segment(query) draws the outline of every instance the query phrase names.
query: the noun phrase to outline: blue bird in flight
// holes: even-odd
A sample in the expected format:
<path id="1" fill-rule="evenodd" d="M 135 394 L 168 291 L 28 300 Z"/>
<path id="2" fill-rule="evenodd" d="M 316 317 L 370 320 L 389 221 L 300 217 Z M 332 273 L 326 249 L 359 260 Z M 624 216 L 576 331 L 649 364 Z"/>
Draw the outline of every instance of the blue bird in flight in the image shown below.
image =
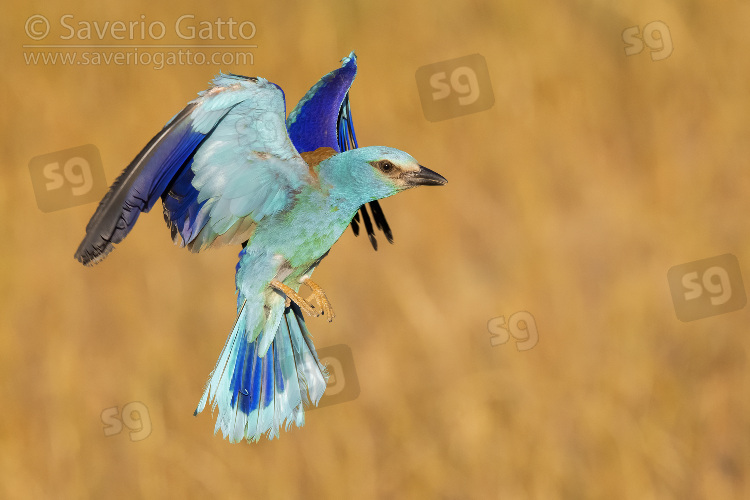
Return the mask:
<path id="1" fill-rule="evenodd" d="M 141 212 L 148 212 L 161 197 L 166 221 L 175 242 L 194 252 L 223 245 L 243 245 L 236 268 L 237 318 L 195 411 L 196 416 L 209 402 L 218 411 L 215 432 L 221 431 L 232 442 L 278 437 L 280 429 L 304 425 L 304 406 L 316 405 L 326 389 L 328 374 L 319 360 L 302 314 L 333 320 L 334 312 L 322 288 L 309 278 L 350 223 L 356 235 L 362 220 L 374 249 L 378 249 L 367 207 L 368 203 L 376 226 L 392 242 L 392 234 L 377 200 L 420 185 L 445 185 L 446 179 L 421 165 L 406 152 L 382 146 L 358 147 L 351 118 L 349 91 L 356 73 L 356 58 L 353 51 L 337 69 L 326 75 L 307 92 L 287 118 L 282 88 L 260 77 L 220 74 L 149 142 L 112 185 L 87 226 L 85 236 L 74 257 L 87 266 L 99 263 L 130 232 Z M 312 290 L 315 306 L 298 293 L 303 284 Z"/>

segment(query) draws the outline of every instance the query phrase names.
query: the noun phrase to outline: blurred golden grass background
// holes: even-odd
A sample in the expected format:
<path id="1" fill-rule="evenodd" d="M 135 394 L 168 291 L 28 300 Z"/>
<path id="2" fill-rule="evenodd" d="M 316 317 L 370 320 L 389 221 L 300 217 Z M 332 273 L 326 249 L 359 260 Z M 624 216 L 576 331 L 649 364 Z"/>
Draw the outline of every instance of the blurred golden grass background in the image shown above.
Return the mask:
<path id="1" fill-rule="evenodd" d="M 673 265 L 733 252 L 750 280 L 748 137 L 750 7 L 744 2 L 547 2 L 539 5 L 505 2 L 293 2 L 160 3 L 136 2 L 92 6 L 83 2 L 14 4 L 0 20 L 4 82 L 0 268 L 0 498 L 47 498 L 747 498 L 750 494 L 750 399 L 748 395 L 749 308 L 684 324 L 675 315 L 665 274 Z M 289 109 L 320 76 L 333 69 L 351 49 L 357 52 L 360 69 L 351 95 L 360 144 L 398 146 L 450 180 L 445 188 L 416 190 L 382 202 L 397 241 L 373 253 L 365 239 L 347 232 L 315 274 L 336 307 L 336 321 L 308 320 L 318 348 L 343 343 L 352 348 L 362 392 L 355 401 L 310 412 L 305 426 L 269 443 L 232 445 L 213 434 L 213 418 L 191 415 L 234 319 L 234 247 L 195 255 L 172 246 L 158 206 L 102 265 L 87 270 L 72 258 L 95 204 L 44 214 L 37 207 L 27 165 L 31 157 L 88 143 L 98 146 L 110 184 L 153 134 L 220 70 L 267 77 L 285 89 Z M 169 27 L 179 15 L 254 21 L 257 27 L 254 66 L 171 66 L 159 71 L 146 66 L 32 66 L 23 62 L 24 22 L 33 13 L 56 19 L 69 12 L 76 21 L 161 20 Z M 414 77 L 419 66 L 475 53 L 486 57 L 496 101 L 491 110 L 434 123 L 423 117 Z M 533 313 L 540 338 L 537 347 L 520 353 L 512 342 L 491 348 L 487 321 L 522 310 Z M 653 62 L 647 51 L 626 58 L 621 31 L 657 20 L 667 23 L 675 50 L 668 59 Z M 146 404 L 154 430 L 146 440 L 131 443 L 128 432 L 105 438 L 100 413 L 137 400 Z"/>

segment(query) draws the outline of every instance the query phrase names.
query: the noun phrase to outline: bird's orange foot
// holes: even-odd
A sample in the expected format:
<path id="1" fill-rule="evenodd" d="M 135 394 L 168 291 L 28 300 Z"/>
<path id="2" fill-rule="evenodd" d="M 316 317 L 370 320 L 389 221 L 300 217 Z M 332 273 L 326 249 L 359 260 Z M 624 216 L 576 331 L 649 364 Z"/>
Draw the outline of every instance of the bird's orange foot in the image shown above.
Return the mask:
<path id="1" fill-rule="evenodd" d="M 322 309 L 328 321 L 331 322 L 335 316 L 332 306 L 323 289 L 318 285 L 308 278 L 301 281 L 311 289 L 319 309 Z"/>
<path id="2" fill-rule="evenodd" d="M 275 279 L 270 282 L 271 287 L 283 293 L 286 297 L 286 308 L 290 305 L 293 300 L 300 308 L 303 311 L 312 317 L 317 317 L 321 315 L 321 312 L 315 308 L 307 301 L 291 288 Z"/>

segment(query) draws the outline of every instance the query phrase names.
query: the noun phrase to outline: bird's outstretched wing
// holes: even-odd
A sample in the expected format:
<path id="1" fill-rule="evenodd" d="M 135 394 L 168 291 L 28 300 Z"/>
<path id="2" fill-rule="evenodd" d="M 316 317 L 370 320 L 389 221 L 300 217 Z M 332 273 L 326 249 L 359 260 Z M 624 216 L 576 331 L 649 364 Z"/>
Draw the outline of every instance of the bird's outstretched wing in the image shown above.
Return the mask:
<path id="1" fill-rule="evenodd" d="M 342 66 L 324 76 L 307 92 L 287 118 L 287 126 L 290 138 L 298 151 L 303 152 L 313 151 L 321 147 L 329 147 L 340 153 L 358 147 L 353 125 L 349 100 L 349 91 L 357 71 L 356 57 L 353 51 L 349 56 L 342 60 Z M 389 242 L 393 243 L 392 233 L 378 201 L 369 202 L 376 228 L 381 229 Z M 366 206 L 362 206 L 360 210 L 365 228 L 373 248 L 377 251 L 377 242 L 372 222 Z M 359 235 L 360 213 L 358 212 L 351 224 L 355 235 Z"/>
<path id="2" fill-rule="evenodd" d="M 164 214 L 175 240 L 195 251 L 214 245 L 246 242 L 258 220 L 285 207 L 309 174 L 307 166 L 292 144 L 286 131 L 284 95 L 280 88 L 264 79 L 220 74 L 209 88 L 177 115 L 156 135 L 117 179 L 101 202 L 86 229 L 86 235 L 74 256 L 87 266 L 99 262 L 129 233 L 141 212 L 148 212 L 160 197 L 164 199 Z"/>

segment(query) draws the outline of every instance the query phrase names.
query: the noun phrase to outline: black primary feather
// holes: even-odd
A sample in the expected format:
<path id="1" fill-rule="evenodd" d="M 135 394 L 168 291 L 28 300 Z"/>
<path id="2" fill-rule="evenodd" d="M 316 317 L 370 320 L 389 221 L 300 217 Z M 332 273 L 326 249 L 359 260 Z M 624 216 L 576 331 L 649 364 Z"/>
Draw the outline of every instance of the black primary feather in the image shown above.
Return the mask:
<path id="1" fill-rule="evenodd" d="M 140 152 L 116 180 L 100 203 L 86 228 L 86 234 L 75 254 L 76 259 L 86 265 L 93 265 L 104 259 L 114 248 L 114 244 L 122 241 L 132 228 L 141 212 L 148 211 L 159 198 L 165 188 L 174 173 L 184 161 L 179 154 L 189 155 L 207 135 L 192 132 L 190 115 L 197 103 L 191 103 L 170 121 Z"/>
<path id="2" fill-rule="evenodd" d="M 351 112 L 348 91 L 340 108 L 338 120 L 338 139 L 339 147 L 342 152 L 351 149 L 358 148 L 358 145 L 354 129 Z M 369 203 L 370 209 L 373 215 L 373 219 L 377 228 L 383 231 L 389 243 L 393 244 L 393 235 L 385 217 L 384 213 L 377 200 Z M 360 209 L 368 236 L 373 248 L 377 251 L 377 241 L 373 227 L 367 210 L 367 206 L 363 205 Z M 359 213 L 358 211 L 351 223 L 352 230 L 356 237 L 359 235 Z"/>

